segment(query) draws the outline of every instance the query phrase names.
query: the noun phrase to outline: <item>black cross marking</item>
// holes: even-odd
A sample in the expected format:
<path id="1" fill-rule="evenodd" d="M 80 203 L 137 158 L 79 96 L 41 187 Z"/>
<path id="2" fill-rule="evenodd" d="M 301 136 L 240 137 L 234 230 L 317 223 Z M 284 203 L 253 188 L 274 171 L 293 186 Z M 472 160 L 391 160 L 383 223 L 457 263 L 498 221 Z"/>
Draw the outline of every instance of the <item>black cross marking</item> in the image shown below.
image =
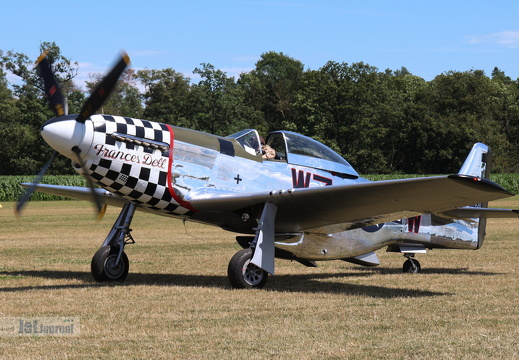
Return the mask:
<path id="1" fill-rule="evenodd" d="M 237 184 L 240 184 L 238 183 L 244 179 L 241 179 L 239 174 L 233 179 L 236 180 Z"/>

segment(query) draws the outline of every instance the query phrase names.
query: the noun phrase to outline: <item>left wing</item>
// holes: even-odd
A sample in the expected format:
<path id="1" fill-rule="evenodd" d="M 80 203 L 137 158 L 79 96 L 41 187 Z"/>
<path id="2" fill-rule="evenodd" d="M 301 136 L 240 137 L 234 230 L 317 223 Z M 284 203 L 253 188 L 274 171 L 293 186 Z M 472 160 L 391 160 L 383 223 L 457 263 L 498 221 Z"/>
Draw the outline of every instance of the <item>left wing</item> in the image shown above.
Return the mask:
<path id="1" fill-rule="evenodd" d="M 245 211 L 250 206 L 267 202 L 275 203 L 278 207 L 276 218 L 276 232 L 292 232 L 332 225 L 340 224 L 340 229 L 345 230 L 404 218 L 422 214 L 441 213 L 461 207 L 512 196 L 514 195 L 491 181 L 476 177 L 459 174 L 455 175 L 384 181 L 378 181 L 347 185 L 329 186 L 314 188 L 301 188 L 278 191 L 273 191 L 269 193 L 241 194 L 213 191 L 209 189 L 191 192 L 186 199 L 196 210 L 221 212 L 226 211 Z"/>
<path id="2" fill-rule="evenodd" d="M 66 186 L 47 184 L 38 184 L 34 190 L 45 193 L 79 200 L 92 201 L 92 190 L 86 187 Z M 121 207 L 128 202 L 121 198 L 120 198 L 106 190 L 95 188 L 93 189 L 99 197 L 102 206 L 106 204 L 113 206 Z M 21 186 L 26 188 L 32 185 L 31 183 L 22 183 Z"/>

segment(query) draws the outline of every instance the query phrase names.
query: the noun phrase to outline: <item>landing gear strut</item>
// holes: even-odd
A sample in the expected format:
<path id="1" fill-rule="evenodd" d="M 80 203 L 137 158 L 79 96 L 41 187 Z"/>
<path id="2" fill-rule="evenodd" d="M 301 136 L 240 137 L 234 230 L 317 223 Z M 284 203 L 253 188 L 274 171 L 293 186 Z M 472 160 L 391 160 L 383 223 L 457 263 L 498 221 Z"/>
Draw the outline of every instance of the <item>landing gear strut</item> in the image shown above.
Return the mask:
<path id="1" fill-rule="evenodd" d="M 135 204 L 127 203 L 123 208 L 101 247 L 95 254 L 92 259 L 91 266 L 91 271 L 94 278 L 97 282 L 108 281 L 123 281 L 127 276 L 129 269 L 129 261 L 127 256 L 124 251 L 125 245 L 135 243 L 130 233 L 131 231 L 130 226 L 135 210 Z"/>
<path id="2" fill-rule="evenodd" d="M 408 259 L 404 262 L 403 267 L 403 272 L 406 273 L 420 273 L 421 269 L 421 265 L 420 265 L 419 261 L 414 259 L 415 254 L 404 254 L 404 256 Z"/>
<path id="3" fill-rule="evenodd" d="M 236 253 L 231 259 L 228 266 L 228 277 L 232 287 L 240 289 L 247 288 L 262 288 L 268 280 L 268 274 L 274 275 L 275 241 L 275 217 L 277 209 L 277 205 L 270 203 L 265 203 L 261 216 L 258 222 L 258 227 L 254 229 L 256 232 L 254 239 L 248 244 L 239 242 L 242 247 L 249 244 L 250 248 L 245 248 Z"/>

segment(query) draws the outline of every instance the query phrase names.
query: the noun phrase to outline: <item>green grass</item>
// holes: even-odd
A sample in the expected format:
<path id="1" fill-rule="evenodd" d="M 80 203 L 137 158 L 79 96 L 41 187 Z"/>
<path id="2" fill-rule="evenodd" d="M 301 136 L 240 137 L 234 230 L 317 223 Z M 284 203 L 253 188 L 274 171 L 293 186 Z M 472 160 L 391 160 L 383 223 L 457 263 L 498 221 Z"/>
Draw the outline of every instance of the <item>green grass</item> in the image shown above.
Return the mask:
<path id="1" fill-rule="evenodd" d="M 143 359 L 317 359 L 488 359 L 492 358 L 511 359 L 519 357 L 519 310 L 517 303 L 519 284 L 517 265 L 519 222 L 509 219 L 490 220 L 485 245 L 480 251 L 435 250 L 418 257 L 422 264 L 422 274 L 413 275 L 400 273 L 404 257 L 394 253 L 378 252 L 382 265 L 376 268 L 365 268 L 339 261 L 319 263 L 319 268 L 306 268 L 295 262 L 276 260 L 276 275 L 270 278 L 264 290 L 231 290 L 226 274 L 227 262 L 239 248 L 233 241 L 233 234 L 211 227 L 182 222 L 138 212 L 131 226 L 137 244 L 126 247 L 130 263 L 130 273 L 124 283 L 96 283 L 91 278 L 89 261 L 102 242 L 119 211 L 110 207 L 102 222 L 96 222 L 91 205 L 86 202 L 66 202 L 32 202 L 20 219 L 13 216 L 11 203 L 3 203 L 0 212 L 2 227 L 0 236 L 0 317 L 80 317 L 80 335 L 76 337 L 13 337 L 1 339 L 0 358 Z M 519 207 L 519 196 L 490 204 L 495 207 Z"/>

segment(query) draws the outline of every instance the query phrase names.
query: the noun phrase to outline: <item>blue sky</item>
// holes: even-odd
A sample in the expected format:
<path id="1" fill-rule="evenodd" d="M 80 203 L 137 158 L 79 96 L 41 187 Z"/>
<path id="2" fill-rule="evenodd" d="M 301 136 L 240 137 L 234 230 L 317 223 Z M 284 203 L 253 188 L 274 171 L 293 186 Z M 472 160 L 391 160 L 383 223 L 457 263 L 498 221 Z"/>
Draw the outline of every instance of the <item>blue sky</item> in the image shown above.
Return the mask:
<path id="1" fill-rule="evenodd" d="M 163 0 L 47 1 L 5 1 L 1 4 L 0 23 L 0 49 L 25 53 L 36 60 L 40 42 L 56 42 L 63 54 L 80 64 L 79 82 L 87 78 L 89 73 L 105 72 L 111 65 L 122 48 L 131 56 L 133 69 L 155 69 L 172 68 L 193 78 L 191 71 L 202 63 L 209 63 L 233 76 L 253 69 L 261 54 L 268 51 L 282 52 L 302 62 L 307 68 L 318 69 L 328 61 L 352 63 L 362 61 L 383 70 L 388 69 L 396 70 L 404 66 L 414 74 L 429 80 L 446 71 L 480 69 L 490 75 L 494 66 L 498 67 L 514 80 L 519 77 L 519 2 L 496 0 L 377 1 L 323 0 L 250 0 Z"/>

